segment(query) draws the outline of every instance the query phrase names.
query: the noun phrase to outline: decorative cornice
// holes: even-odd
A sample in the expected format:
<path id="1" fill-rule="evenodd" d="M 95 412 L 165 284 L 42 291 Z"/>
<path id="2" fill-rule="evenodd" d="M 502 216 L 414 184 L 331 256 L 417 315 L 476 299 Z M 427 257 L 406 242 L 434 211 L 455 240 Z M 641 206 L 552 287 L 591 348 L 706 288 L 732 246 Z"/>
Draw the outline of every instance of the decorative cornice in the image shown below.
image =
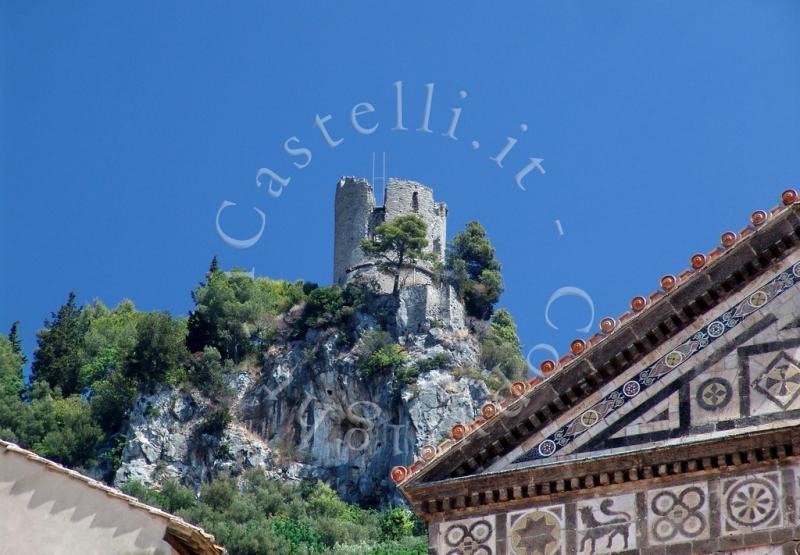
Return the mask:
<path id="1" fill-rule="evenodd" d="M 472 476 L 429 484 L 417 484 L 404 488 L 403 492 L 416 511 L 428 521 L 444 519 L 453 512 L 462 517 L 466 514 L 480 514 L 498 510 L 501 505 L 504 510 L 539 502 L 550 502 L 557 498 L 564 500 L 589 493 L 600 493 L 605 488 L 642 488 L 645 481 L 663 481 L 693 477 L 712 472 L 729 472 L 759 465 L 782 463 L 791 458 L 800 458 L 800 430 L 789 428 L 746 435 L 710 440 L 689 445 L 676 445 L 643 451 L 611 455 L 565 464 L 530 467 L 484 475 Z"/>

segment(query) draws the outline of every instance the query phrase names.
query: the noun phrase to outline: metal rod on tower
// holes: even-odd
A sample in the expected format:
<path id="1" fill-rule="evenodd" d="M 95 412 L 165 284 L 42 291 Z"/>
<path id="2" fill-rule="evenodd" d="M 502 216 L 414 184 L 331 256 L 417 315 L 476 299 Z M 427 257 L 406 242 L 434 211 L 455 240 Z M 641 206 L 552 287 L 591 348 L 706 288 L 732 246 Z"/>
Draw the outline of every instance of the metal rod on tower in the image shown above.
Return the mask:
<path id="1" fill-rule="evenodd" d="M 375 169 L 375 151 L 372 154 L 372 179 L 371 183 L 375 189 L 376 195 L 376 199 L 378 198 L 377 191 L 377 182 L 379 179 L 382 183 L 384 195 L 383 196 L 383 204 L 385 204 L 385 197 L 386 175 L 386 153 L 382 151 L 382 173 L 380 176 L 376 176 Z"/>

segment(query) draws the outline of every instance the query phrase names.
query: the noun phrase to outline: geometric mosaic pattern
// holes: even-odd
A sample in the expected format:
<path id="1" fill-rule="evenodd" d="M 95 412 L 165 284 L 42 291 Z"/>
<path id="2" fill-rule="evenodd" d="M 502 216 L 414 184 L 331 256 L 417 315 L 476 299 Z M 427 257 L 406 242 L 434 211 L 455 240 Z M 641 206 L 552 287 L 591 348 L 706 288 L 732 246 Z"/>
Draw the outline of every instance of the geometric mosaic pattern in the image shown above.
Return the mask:
<path id="1" fill-rule="evenodd" d="M 651 544 L 661 544 L 681 542 L 708 538 L 710 533 L 709 526 L 709 515 L 708 492 L 705 484 L 692 485 L 688 486 L 655 490 L 648 492 L 648 507 L 649 511 L 648 528 L 651 539 Z"/>
<path id="2" fill-rule="evenodd" d="M 800 368 L 797 362 L 784 352 L 780 352 L 756 380 L 756 388 L 763 393 L 772 401 L 783 409 L 788 408 L 800 393 Z"/>
<path id="3" fill-rule="evenodd" d="M 594 405 L 572 419 L 515 460 L 513 464 L 546 459 L 552 457 L 579 437 L 625 405 L 637 399 L 698 353 L 705 350 L 731 330 L 774 300 L 800 280 L 800 263 L 795 263 L 778 274 L 768 282 L 751 293 L 685 340 L 674 349 L 660 358 L 604 397 Z M 754 385 L 762 393 L 773 402 L 783 408 L 788 407 L 800 394 L 800 364 L 784 353 L 774 359 Z M 709 412 L 720 411 L 729 405 L 734 397 L 732 383 L 719 377 L 704 383 L 696 398 L 697 407 Z"/>
<path id="4" fill-rule="evenodd" d="M 440 545 L 441 553 L 448 555 L 495 555 L 495 532 L 493 524 L 495 518 L 478 518 L 451 522 L 443 527 Z"/>
<path id="5" fill-rule="evenodd" d="M 556 555 L 563 552 L 563 510 L 560 506 L 555 508 L 542 508 L 529 511 L 516 512 L 509 515 L 509 542 L 510 552 L 516 555 Z"/>
<path id="6" fill-rule="evenodd" d="M 505 553 L 512 555 L 564 555 L 568 553 L 583 555 L 634 552 L 650 547 L 664 546 L 668 555 L 672 545 L 698 545 L 724 537 L 741 536 L 745 538 L 752 533 L 763 533 L 768 543 L 774 529 L 796 526 L 786 515 L 794 513 L 797 493 L 793 486 L 800 478 L 800 464 L 796 463 L 778 470 L 768 470 L 705 478 L 665 487 L 642 484 L 638 491 L 595 496 L 571 501 L 572 511 L 562 504 L 552 504 L 440 524 L 439 555 L 494 555 L 497 551 L 497 542 L 504 539 Z M 503 537 L 495 538 L 494 522 L 505 524 Z"/>
<path id="7" fill-rule="evenodd" d="M 770 473 L 757 476 L 750 476 L 739 478 L 726 479 L 722 481 L 723 501 L 723 533 L 750 531 L 778 526 L 782 524 L 782 511 L 780 479 L 778 473 Z"/>

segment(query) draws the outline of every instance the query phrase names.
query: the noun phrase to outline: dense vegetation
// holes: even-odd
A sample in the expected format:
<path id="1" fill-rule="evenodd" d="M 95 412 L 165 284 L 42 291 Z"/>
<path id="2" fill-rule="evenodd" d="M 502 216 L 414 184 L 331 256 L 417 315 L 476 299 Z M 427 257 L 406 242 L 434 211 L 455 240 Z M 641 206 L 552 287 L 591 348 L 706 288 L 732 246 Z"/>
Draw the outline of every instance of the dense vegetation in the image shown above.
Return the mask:
<path id="1" fill-rule="evenodd" d="M 246 366 L 259 367 L 270 344 L 336 332 L 342 346 L 352 347 L 364 379 L 384 380 L 396 387 L 414 383 L 420 374 L 439 368 L 485 381 L 498 390 L 527 373 L 514 323 L 508 311 L 493 309 L 503 289 L 499 263 L 482 227 L 474 221 L 448 245 L 446 267 L 438 269 L 442 279 L 452 284 L 464 300 L 468 313 L 479 322 L 482 369 L 454 367 L 450 356 L 444 353 L 412 363 L 396 339 L 384 329 L 359 334 L 354 324 L 358 313 L 368 309 L 383 329 L 392 318 L 392 296 L 379 296 L 372 284 L 322 287 L 309 283 L 254 278 L 243 272 L 222 272 L 215 258 L 203 281 L 192 292 L 194 306 L 186 319 L 158 311 L 142 313 L 128 300 L 111 309 L 99 301 L 80 307 L 73 292 L 38 332 L 29 384 L 23 380 L 24 354 L 15 322 L 7 336 L 0 335 L 0 436 L 56 461 L 110 481 L 120 463 L 126 419 L 137 393 L 165 385 L 198 389 L 215 407 L 194 431 L 221 434 L 230 421 L 226 372 Z M 427 552 L 420 527 L 403 508 L 379 512 L 345 504 L 324 484 L 289 485 L 269 480 L 253 471 L 240 483 L 224 477 L 203 486 L 199 496 L 176 482 L 166 482 L 158 492 L 134 483 L 125 487 L 130 493 L 179 514 L 211 531 L 235 554 L 263 553 L 414 554 Z M 384 260 L 383 270 L 396 277 L 403 266 L 425 258 L 425 226 L 416 215 L 385 224 L 366 248 Z M 316 357 L 314 341 L 308 345 L 308 362 Z"/>
<path id="2" fill-rule="evenodd" d="M 279 554 L 307 554 L 330 553 L 338 555 L 422 555 L 428 552 L 424 526 L 408 510 L 399 507 L 382 511 L 370 510 L 342 502 L 333 490 L 323 483 L 308 481 L 297 485 L 266 478 L 263 472 L 255 469 L 247 472 L 240 485 L 232 478 L 222 477 L 202 486 L 198 499 L 192 490 L 174 481 L 165 482 L 159 492 L 130 481 L 123 489 L 127 493 L 198 524 L 211 533 L 235 555 Z"/>
<path id="3" fill-rule="evenodd" d="M 473 221 L 468 223 L 466 229 L 456 235 L 447 247 L 445 266 L 446 277 L 463 299 L 468 314 L 476 318 L 483 319 L 489 318 L 504 289 L 500 271 L 501 267 L 495 256 L 495 251 L 480 223 Z"/>

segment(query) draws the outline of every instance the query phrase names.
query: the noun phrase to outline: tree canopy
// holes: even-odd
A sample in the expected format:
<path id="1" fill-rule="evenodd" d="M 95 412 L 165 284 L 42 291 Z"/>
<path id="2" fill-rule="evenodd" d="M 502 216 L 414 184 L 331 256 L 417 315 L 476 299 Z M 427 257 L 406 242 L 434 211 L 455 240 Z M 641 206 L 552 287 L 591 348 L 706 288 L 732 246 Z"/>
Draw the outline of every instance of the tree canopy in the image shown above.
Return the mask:
<path id="1" fill-rule="evenodd" d="M 491 244 L 482 225 L 476 221 L 468 222 L 465 230 L 457 234 L 447 246 L 445 270 L 450 282 L 464 300 L 467 313 L 476 318 L 485 319 L 489 318 L 504 289 L 501 273 L 501 266 L 495 255 L 495 250 Z"/>
<path id="2" fill-rule="evenodd" d="M 427 227 L 422 218 L 415 214 L 405 214 L 380 224 L 376 227 L 374 237 L 365 239 L 361 242 L 361 247 L 365 254 L 378 258 L 378 269 L 394 277 L 393 295 L 399 295 L 400 277 L 403 268 L 411 266 L 421 260 L 429 260 L 433 258 L 431 254 L 423 251 L 428 246 L 427 233 Z"/>
<path id="3" fill-rule="evenodd" d="M 45 328 L 37 333 L 38 347 L 35 351 L 32 366 L 32 381 L 44 380 L 52 387 L 59 387 L 64 395 L 69 395 L 78 391 L 80 369 L 82 364 L 83 342 L 87 323 L 82 313 L 82 309 L 77 306 L 75 294 L 70 291 L 67 301 L 45 323 Z"/>
<path id="4" fill-rule="evenodd" d="M 302 281 L 291 283 L 286 281 L 252 277 L 241 271 L 226 273 L 219 270 L 217 264 L 213 262 L 204 282 L 191 293 L 196 306 L 189 315 L 187 345 L 191 352 L 201 352 L 207 345 L 216 348 L 223 357 L 238 361 L 248 354 L 256 351 L 261 344 L 269 340 L 274 330 L 276 317 L 304 299 L 303 285 Z"/>

